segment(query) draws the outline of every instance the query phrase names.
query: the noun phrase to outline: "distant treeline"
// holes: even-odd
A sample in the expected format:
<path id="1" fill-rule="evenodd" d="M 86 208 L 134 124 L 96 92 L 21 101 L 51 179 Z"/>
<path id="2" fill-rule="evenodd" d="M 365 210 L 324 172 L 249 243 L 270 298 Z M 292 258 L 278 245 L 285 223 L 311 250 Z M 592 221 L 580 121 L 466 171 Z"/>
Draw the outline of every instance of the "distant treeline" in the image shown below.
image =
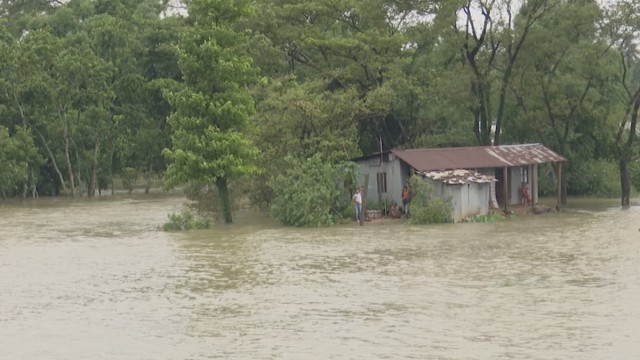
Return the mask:
<path id="1" fill-rule="evenodd" d="M 94 196 L 99 189 L 113 188 L 113 178 L 162 177 L 166 188 L 183 185 L 194 198 L 214 191 L 225 221 L 231 222 L 234 195 L 243 191 L 257 204 L 274 204 L 276 176 L 291 173 L 291 166 L 312 158 L 319 165 L 341 166 L 349 159 L 381 149 L 527 143 L 540 142 L 569 159 L 561 194 L 619 196 L 626 207 L 633 188 L 640 186 L 636 126 L 640 103 L 640 59 L 636 41 L 640 35 L 640 0 L 613 1 L 605 8 L 595 1 L 527 0 L 523 2 L 501 1 L 293 0 L 190 0 L 181 5 L 159 0 L 0 1 L 0 195 L 5 197 L 43 195 Z M 541 176 L 552 176 L 554 169 L 540 171 Z"/>

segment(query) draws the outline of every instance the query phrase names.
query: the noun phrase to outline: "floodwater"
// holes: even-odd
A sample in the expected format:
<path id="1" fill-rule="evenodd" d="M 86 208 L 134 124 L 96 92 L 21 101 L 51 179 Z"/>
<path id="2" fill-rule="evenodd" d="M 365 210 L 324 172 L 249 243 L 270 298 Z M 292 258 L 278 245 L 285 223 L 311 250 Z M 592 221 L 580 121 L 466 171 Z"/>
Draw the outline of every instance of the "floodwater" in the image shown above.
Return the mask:
<path id="1" fill-rule="evenodd" d="M 184 199 L 176 196 L 141 196 L 85 200 L 43 199 L 36 201 L 0 203 L 0 359 L 543 359 L 640 359 L 640 206 L 621 211 L 615 201 L 577 202 L 561 214 L 523 217 L 498 223 L 410 226 L 398 222 L 358 226 L 353 223 L 326 229 L 285 228 L 256 214 L 240 213 L 236 224 L 205 231 L 167 233 L 155 230 L 170 214 L 179 210 Z"/>

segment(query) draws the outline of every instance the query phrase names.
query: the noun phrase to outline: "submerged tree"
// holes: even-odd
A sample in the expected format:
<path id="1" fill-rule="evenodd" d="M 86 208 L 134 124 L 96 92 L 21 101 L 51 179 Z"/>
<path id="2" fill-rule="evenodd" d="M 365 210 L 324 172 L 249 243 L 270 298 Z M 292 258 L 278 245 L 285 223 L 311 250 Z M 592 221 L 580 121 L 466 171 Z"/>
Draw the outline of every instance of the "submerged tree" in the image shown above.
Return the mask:
<path id="1" fill-rule="evenodd" d="M 184 87 L 180 90 L 168 92 L 167 97 L 175 110 L 168 120 L 172 128 L 172 148 L 162 151 L 170 163 L 165 176 L 165 187 L 181 185 L 197 186 L 203 189 L 214 186 L 218 191 L 223 219 L 227 223 L 232 223 L 231 199 L 229 192 L 230 182 L 242 176 L 254 173 L 258 170 L 254 163 L 258 150 L 245 136 L 248 118 L 254 110 L 254 101 L 244 86 L 254 80 L 255 73 L 249 58 L 238 53 L 238 45 L 247 41 L 246 37 L 233 29 L 233 21 L 252 13 L 249 2 L 223 3 L 212 0 L 197 0 L 190 3 L 189 12 L 193 26 L 184 36 L 177 49 L 180 67 L 183 75 Z"/>
<path id="2" fill-rule="evenodd" d="M 637 11 L 640 1 L 636 0 L 623 0 L 614 4 L 607 12 L 603 28 L 603 34 L 616 44 L 616 49 L 618 54 L 620 74 L 617 78 L 622 89 L 621 101 L 624 109 L 617 120 L 618 128 L 615 138 L 614 152 L 618 163 L 621 188 L 621 206 L 625 208 L 630 207 L 630 199 L 631 185 L 629 168 L 632 161 L 638 157 L 637 134 L 638 117 L 640 112 L 640 59 L 637 47 L 637 39 L 640 32 L 640 16 Z"/>
<path id="3" fill-rule="evenodd" d="M 288 155 L 284 160 L 288 167 L 283 173 L 272 180 L 271 185 L 274 190 L 274 200 L 271 206 L 271 214 L 286 225 L 301 227 L 320 227 L 332 225 L 342 219 L 351 198 L 349 193 L 351 189 L 344 185 L 355 184 L 355 164 L 351 162 L 342 162 L 336 165 L 331 164 L 323 160 L 320 155 L 317 154 L 307 159 L 300 159 Z"/>

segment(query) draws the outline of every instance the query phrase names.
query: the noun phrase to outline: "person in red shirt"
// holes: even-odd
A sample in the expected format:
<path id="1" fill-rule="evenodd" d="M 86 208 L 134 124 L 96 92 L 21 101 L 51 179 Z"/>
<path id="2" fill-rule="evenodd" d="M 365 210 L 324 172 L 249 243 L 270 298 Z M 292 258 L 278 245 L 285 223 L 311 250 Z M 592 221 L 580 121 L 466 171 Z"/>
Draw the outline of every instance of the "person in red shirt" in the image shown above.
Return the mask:
<path id="1" fill-rule="evenodd" d="M 521 189 L 521 195 L 522 201 L 524 204 L 525 205 L 531 205 L 531 197 L 529 192 L 528 185 L 525 183 L 523 183 Z"/>

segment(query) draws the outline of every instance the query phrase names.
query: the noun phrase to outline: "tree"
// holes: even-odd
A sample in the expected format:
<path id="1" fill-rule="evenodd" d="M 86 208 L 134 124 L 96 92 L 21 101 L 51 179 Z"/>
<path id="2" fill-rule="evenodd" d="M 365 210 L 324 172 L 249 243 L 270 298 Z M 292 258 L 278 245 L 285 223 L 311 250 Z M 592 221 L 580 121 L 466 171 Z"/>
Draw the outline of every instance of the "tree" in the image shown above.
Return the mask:
<path id="1" fill-rule="evenodd" d="M 318 104 L 319 99 L 330 99 L 339 103 L 351 102 L 352 112 L 330 113 L 327 121 L 332 128 L 343 129 L 355 125 L 357 130 L 356 139 L 336 139 L 337 143 L 355 140 L 365 152 L 378 151 L 381 138 L 386 148 L 396 147 L 417 137 L 414 126 L 420 114 L 416 111 L 401 111 L 406 103 L 400 101 L 400 95 L 407 98 L 414 93 L 405 90 L 404 74 L 402 67 L 412 55 L 408 31 L 420 17 L 429 14 L 431 9 L 428 3 L 420 1 L 401 2 L 384 0 L 380 1 L 349 0 L 338 2 L 315 1 L 270 0 L 259 3 L 259 22 L 253 27 L 269 38 L 279 61 L 259 62 L 266 65 L 266 75 L 283 84 L 296 81 L 301 87 L 293 88 L 300 103 L 313 104 L 315 109 L 330 109 L 330 103 Z M 308 107 L 298 114 L 295 127 L 302 128 L 308 121 Z M 291 96 L 286 92 L 281 92 L 284 97 Z"/>
<path id="2" fill-rule="evenodd" d="M 4 199 L 8 192 L 13 193 L 18 191 L 20 186 L 24 186 L 26 192 L 27 182 L 29 175 L 29 169 L 41 165 L 43 161 L 39 154 L 29 130 L 25 127 L 18 127 L 15 133 L 11 136 L 7 128 L 0 126 L 0 163 L 3 167 L 0 173 L 0 191 Z"/>
<path id="3" fill-rule="evenodd" d="M 244 135 L 248 118 L 254 110 L 253 99 L 243 86 L 253 81 L 255 75 L 250 58 L 237 54 L 238 45 L 247 41 L 246 37 L 232 28 L 233 22 L 239 18 L 250 14 L 251 10 L 249 3 L 222 3 L 212 0 L 195 0 L 189 4 L 189 14 L 193 25 L 185 34 L 177 48 L 180 67 L 184 78 L 184 86 L 181 90 L 166 93 L 168 100 L 175 109 L 168 120 L 172 128 L 172 147 L 163 151 L 169 163 L 165 177 L 165 187 L 187 184 L 203 187 L 216 186 L 220 199 L 223 218 L 226 223 L 232 223 L 231 201 L 229 194 L 230 182 L 245 175 L 254 173 L 258 170 L 253 162 L 259 151 Z"/>
<path id="4" fill-rule="evenodd" d="M 355 183 L 355 164 L 346 162 L 335 164 L 327 163 L 319 154 L 315 155 L 307 159 L 299 159 L 288 155 L 284 160 L 288 166 L 286 171 L 274 178 L 271 182 L 275 194 L 271 209 L 271 213 L 285 225 L 301 227 L 320 227 L 332 225 L 344 217 L 345 210 L 350 203 L 350 197 L 348 191 L 353 190 L 342 186 L 346 182 Z"/>
<path id="5" fill-rule="evenodd" d="M 563 170 L 561 186 L 561 204 L 566 204 L 570 177 L 568 176 L 582 168 L 584 163 L 600 157 L 604 158 L 611 155 L 606 145 L 610 130 L 606 122 L 606 115 L 617 103 L 613 96 L 607 95 L 615 92 L 612 80 L 615 74 L 611 65 L 611 43 L 598 38 L 596 26 L 602 12 L 596 3 L 568 3 L 559 4 L 548 12 L 547 16 L 539 21 L 535 32 L 530 34 L 528 43 L 522 49 L 522 59 L 514 73 L 514 80 L 511 87 L 514 109 L 510 128 L 504 135 L 509 140 L 534 142 L 543 139 L 547 145 L 569 159 L 569 167 Z M 555 167 L 556 174 L 561 168 Z"/>
<path id="6" fill-rule="evenodd" d="M 640 33 L 640 16 L 637 11 L 640 6 L 640 0 L 624 0 L 616 3 L 608 10 L 606 20 L 603 24 L 604 35 L 616 43 L 616 48 L 619 58 L 620 74 L 619 79 L 624 101 L 624 113 L 618 121 L 619 126 L 615 138 L 615 150 L 619 167 L 621 187 L 621 207 L 629 208 L 631 186 L 629 168 L 630 163 L 638 156 L 637 135 L 638 118 L 640 110 L 640 58 L 637 46 L 637 40 Z"/>

